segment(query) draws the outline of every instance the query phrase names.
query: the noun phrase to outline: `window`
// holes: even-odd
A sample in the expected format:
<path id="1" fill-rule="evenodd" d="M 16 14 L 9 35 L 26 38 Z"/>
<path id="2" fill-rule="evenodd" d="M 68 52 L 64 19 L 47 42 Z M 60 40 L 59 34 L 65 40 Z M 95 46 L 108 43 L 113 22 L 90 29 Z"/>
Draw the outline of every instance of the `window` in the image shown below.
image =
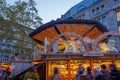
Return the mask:
<path id="1" fill-rule="evenodd" d="M 101 18 L 98 18 L 97 21 L 100 22 L 101 22 Z"/>
<path id="2" fill-rule="evenodd" d="M 14 40 L 11 42 L 12 45 L 16 45 L 18 41 Z"/>
<path id="3" fill-rule="evenodd" d="M 16 39 L 20 39 L 20 35 L 18 34 L 16 34 L 14 35 Z"/>
<path id="4" fill-rule="evenodd" d="M 106 16 L 104 16 L 99 18 L 98 17 L 97 21 L 106 26 L 107 25 L 106 22 Z"/>
<path id="5" fill-rule="evenodd" d="M 79 18 L 77 19 L 81 19 L 81 15 L 77 17 Z"/>
<path id="6" fill-rule="evenodd" d="M 104 10 L 104 5 L 102 5 L 101 8 L 101 10 Z"/>
<path id="7" fill-rule="evenodd" d="M 85 5 L 81 5 L 78 7 L 78 11 L 84 9 L 85 7 Z"/>
<path id="8" fill-rule="evenodd" d="M 98 6 L 96 9 L 96 13 L 97 13 L 101 10 L 100 9 Z"/>
<path id="9" fill-rule="evenodd" d="M 92 10 L 92 15 L 96 14 L 95 13 L 95 9 Z"/>
<path id="10" fill-rule="evenodd" d="M 85 15 L 86 14 L 82 14 L 82 19 L 84 19 Z"/>
<path id="11" fill-rule="evenodd" d="M 120 11 L 118 11 L 117 14 L 117 21 L 120 21 Z"/>
<path id="12" fill-rule="evenodd" d="M 17 32 L 17 28 L 15 26 L 11 26 L 11 30 L 15 32 L 16 30 Z"/>
<path id="13" fill-rule="evenodd" d="M 119 4 L 119 0 L 112 0 L 114 1 L 114 5 Z"/>
<path id="14" fill-rule="evenodd" d="M 3 39 L 2 42 L 5 43 L 6 43 L 6 39 Z"/>
<path id="15" fill-rule="evenodd" d="M 106 25 L 106 16 L 103 16 L 102 19 L 102 24 L 105 25 Z"/>

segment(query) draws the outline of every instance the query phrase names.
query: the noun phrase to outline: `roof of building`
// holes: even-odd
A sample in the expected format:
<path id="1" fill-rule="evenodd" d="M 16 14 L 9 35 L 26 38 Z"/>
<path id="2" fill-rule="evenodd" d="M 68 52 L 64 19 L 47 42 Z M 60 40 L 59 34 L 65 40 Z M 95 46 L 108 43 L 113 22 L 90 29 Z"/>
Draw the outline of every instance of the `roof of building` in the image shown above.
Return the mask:
<path id="1" fill-rule="evenodd" d="M 71 8 L 64 14 L 62 18 L 67 18 L 71 17 L 80 12 L 84 10 L 97 4 L 101 2 L 103 0 L 83 0 L 83 1 L 77 4 Z"/>
<path id="2" fill-rule="evenodd" d="M 31 33 L 30 36 L 35 40 L 40 43 L 44 43 L 43 42 L 46 36 L 48 38 L 48 42 L 49 41 L 60 34 L 66 32 L 73 32 L 84 37 L 87 37 L 91 39 L 94 39 L 103 33 L 107 31 L 107 30 L 103 25 L 96 21 L 89 20 L 75 19 L 67 19 L 63 20 L 58 20 L 54 21 L 54 20 L 52 21 L 42 25 Z M 68 38 L 67 35 L 66 37 Z"/>

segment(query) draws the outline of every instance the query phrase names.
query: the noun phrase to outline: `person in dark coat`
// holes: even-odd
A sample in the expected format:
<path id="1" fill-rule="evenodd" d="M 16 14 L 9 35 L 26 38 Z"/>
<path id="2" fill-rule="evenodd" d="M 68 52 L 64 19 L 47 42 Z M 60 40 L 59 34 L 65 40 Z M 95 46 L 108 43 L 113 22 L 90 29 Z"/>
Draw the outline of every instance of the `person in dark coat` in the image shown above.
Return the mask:
<path id="1" fill-rule="evenodd" d="M 8 80 L 8 75 L 3 71 L 2 67 L 0 67 L 0 80 Z"/>
<path id="2" fill-rule="evenodd" d="M 84 72 L 84 68 L 81 63 L 80 65 L 79 63 L 78 68 L 78 72 L 76 76 L 76 80 L 82 80 L 80 79 L 83 72 Z"/>
<path id="3" fill-rule="evenodd" d="M 93 76 L 91 70 L 92 70 L 90 66 L 88 66 L 87 69 L 87 74 L 91 79 L 92 80 L 93 80 Z"/>
<path id="4" fill-rule="evenodd" d="M 118 70 L 117 69 L 115 64 L 111 64 L 109 65 L 110 73 L 111 80 L 120 80 L 120 71 Z"/>
<path id="5" fill-rule="evenodd" d="M 99 67 L 95 67 L 94 70 L 94 80 L 104 80 L 104 76 L 103 75 L 100 71 L 100 68 Z"/>
<path id="6" fill-rule="evenodd" d="M 52 78 L 52 80 L 61 80 L 61 79 L 58 68 L 56 67 L 55 66 L 53 73 L 54 71 L 54 74 Z"/>
<path id="7" fill-rule="evenodd" d="M 81 75 L 80 80 L 92 80 L 90 76 L 86 74 L 88 73 L 84 71 Z"/>
<path id="8" fill-rule="evenodd" d="M 108 70 L 107 71 L 106 66 L 107 65 L 103 64 L 101 66 L 101 71 L 103 74 L 105 80 L 110 80 L 110 74 Z"/>

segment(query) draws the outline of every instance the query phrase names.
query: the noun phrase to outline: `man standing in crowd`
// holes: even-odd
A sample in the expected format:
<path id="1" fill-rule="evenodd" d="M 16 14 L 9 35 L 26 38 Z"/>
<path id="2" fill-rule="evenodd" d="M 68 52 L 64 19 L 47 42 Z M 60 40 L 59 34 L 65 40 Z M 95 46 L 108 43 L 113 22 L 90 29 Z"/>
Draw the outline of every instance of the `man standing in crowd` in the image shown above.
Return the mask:
<path id="1" fill-rule="evenodd" d="M 52 78 L 52 80 L 61 80 L 61 79 L 58 68 L 56 67 L 55 66 L 53 73 L 54 71 L 54 74 Z"/>
<path id="2" fill-rule="evenodd" d="M 80 80 L 80 78 L 83 72 L 84 72 L 84 68 L 83 68 L 82 64 L 79 64 L 78 68 L 78 72 L 76 76 L 76 80 Z"/>
<path id="3" fill-rule="evenodd" d="M 0 80 L 8 80 L 8 75 L 3 71 L 2 67 L 0 67 Z"/>
<path id="4" fill-rule="evenodd" d="M 105 80 L 110 80 L 110 74 L 108 70 L 105 68 L 107 68 L 105 64 L 102 64 L 101 67 L 101 71 L 103 74 Z"/>
<path id="5" fill-rule="evenodd" d="M 110 64 L 109 66 L 110 72 L 111 80 L 120 80 L 120 71 L 118 70 L 117 69 L 115 64 Z"/>

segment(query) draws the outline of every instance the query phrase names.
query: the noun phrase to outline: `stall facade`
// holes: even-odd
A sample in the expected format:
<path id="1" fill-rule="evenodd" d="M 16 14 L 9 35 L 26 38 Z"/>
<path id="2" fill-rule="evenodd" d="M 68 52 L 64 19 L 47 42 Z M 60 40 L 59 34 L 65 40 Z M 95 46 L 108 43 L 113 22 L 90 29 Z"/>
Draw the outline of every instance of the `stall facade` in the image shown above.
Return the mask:
<path id="1" fill-rule="evenodd" d="M 72 20 L 70 19 L 66 20 L 62 20 L 52 21 L 48 23 L 41 26 L 30 34 L 30 35 L 38 44 L 35 50 L 34 57 L 35 60 L 31 61 L 35 64 L 40 64 L 45 63 L 46 65 L 46 80 L 52 79 L 51 78 L 53 74 L 53 68 L 58 66 L 60 74 L 63 80 L 71 79 L 75 80 L 76 75 L 79 63 L 80 64 L 81 64 L 86 68 L 87 66 L 91 66 L 93 68 L 102 64 L 106 64 L 107 66 L 112 63 L 115 63 L 120 69 L 120 55 L 116 45 L 116 38 L 119 38 L 120 36 L 119 34 L 115 32 L 111 32 L 107 31 L 103 25 L 95 21 L 87 20 Z"/>

